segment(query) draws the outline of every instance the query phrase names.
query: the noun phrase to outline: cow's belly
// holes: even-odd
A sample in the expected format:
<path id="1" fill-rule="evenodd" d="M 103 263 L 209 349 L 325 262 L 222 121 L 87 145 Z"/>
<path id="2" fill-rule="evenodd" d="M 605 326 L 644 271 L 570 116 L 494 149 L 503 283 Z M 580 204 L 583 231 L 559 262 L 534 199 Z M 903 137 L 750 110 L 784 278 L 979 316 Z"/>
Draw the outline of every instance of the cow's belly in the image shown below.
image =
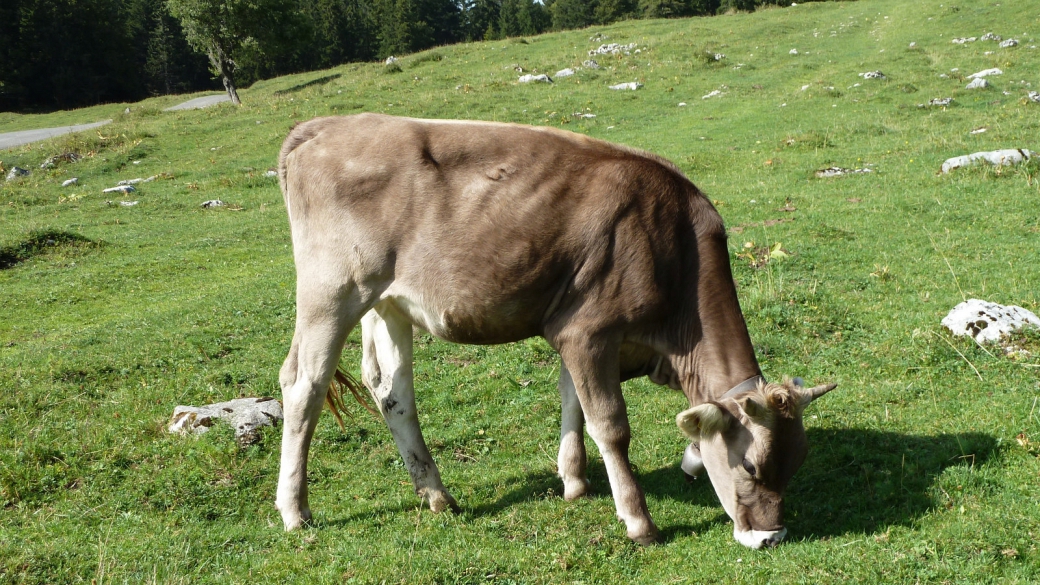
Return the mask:
<path id="1" fill-rule="evenodd" d="M 385 301 L 390 302 L 416 326 L 443 340 L 459 343 L 486 345 L 512 342 L 541 334 L 541 314 L 535 307 L 525 307 L 520 303 L 513 302 L 500 304 L 454 302 L 433 298 L 423 298 L 418 295 L 391 290 L 389 295 L 384 295 Z"/>

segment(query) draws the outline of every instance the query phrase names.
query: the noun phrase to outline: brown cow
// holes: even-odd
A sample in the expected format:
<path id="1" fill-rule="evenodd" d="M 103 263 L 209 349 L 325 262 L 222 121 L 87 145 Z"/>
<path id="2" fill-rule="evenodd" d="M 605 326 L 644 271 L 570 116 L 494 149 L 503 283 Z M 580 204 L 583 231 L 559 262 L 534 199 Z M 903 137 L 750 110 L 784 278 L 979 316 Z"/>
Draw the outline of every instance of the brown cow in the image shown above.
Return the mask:
<path id="1" fill-rule="evenodd" d="M 833 387 L 765 384 L 739 306 L 731 273 L 722 219 L 706 197 L 670 162 L 651 154 L 558 130 L 499 123 L 421 120 L 366 114 L 311 120 L 294 128 L 280 150 L 279 175 L 290 221 L 297 275 L 297 324 L 291 348 L 280 374 L 285 414 L 277 504 L 288 531 L 310 519 L 305 476 L 309 443 L 349 331 L 360 321 L 363 328 L 363 378 L 387 423 L 417 490 L 435 512 L 455 505 L 423 440 L 416 415 L 412 373 L 412 329 L 415 325 L 447 341 L 493 345 L 541 335 L 561 356 L 562 427 L 558 466 L 568 501 L 587 492 L 584 424 L 602 454 L 617 510 L 630 538 L 645 545 L 659 537 L 629 463 L 630 429 L 620 382 L 641 375 L 685 392 L 692 407 L 676 420 L 693 441 L 684 458 L 684 469 L 695 472 L 703 465 L 733 523 L 736 540 L 755 549 L 783 539 L 782 492 L 808 451 L 800 413 L 810 401 Z"/>

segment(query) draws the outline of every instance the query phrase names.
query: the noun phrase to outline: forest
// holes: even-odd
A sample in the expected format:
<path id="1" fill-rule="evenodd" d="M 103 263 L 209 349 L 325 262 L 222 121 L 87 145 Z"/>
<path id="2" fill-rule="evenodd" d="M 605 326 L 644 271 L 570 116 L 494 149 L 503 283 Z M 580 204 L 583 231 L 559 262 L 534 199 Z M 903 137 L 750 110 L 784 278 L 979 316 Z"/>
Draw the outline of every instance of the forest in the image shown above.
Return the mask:
<path id="1" fill-rule="evenodd" d="M 320 69 L 355 61 L 369 61 L 451 43 L 517 37 L 637 18 L 660 18 L 708 15 L 735 10 L 753 10 L 760 4 L 791 4 L 790 0 L 209 0 L 4 0 L 0 5 L 0 111 L 47 111 L 103 103 L 139 100 L 149 96 L 221 88 L 221 65 L 233 70 L 237 85 L 246 86 L 257 80 L 300 71 Z M 234 56 L 217 57 L 205 38 L 200 39 L 186 19 L 205 11 L 212 15 L 217 32 L 235 45 Z"/>

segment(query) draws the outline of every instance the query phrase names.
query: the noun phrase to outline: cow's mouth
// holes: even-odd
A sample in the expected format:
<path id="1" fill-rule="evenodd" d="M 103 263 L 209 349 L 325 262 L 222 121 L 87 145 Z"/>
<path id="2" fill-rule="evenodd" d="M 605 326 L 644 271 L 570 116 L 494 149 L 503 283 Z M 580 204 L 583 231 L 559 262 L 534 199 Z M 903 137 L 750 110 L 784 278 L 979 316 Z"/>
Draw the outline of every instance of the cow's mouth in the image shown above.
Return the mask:
<path id="1" fill-rule="evenodd" d="M 764 531 L 752 530 L 742 531 L 734 527 L 734 538 L 740 543 L 752 549 L 771 548 L 777 546 L 787 534 L 787 530 L 784 526 L 778 530 L 772 531 Z"/>

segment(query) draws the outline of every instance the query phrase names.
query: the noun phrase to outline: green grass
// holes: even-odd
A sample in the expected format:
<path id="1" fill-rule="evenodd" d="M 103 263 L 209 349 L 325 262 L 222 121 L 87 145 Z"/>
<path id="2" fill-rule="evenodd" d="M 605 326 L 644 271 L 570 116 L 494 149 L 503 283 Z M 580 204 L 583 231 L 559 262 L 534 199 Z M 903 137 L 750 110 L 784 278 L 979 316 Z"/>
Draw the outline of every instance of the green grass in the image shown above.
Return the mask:
<path id="1" fill-rule="evenodd" d="M 946 157 L 995 148 L 1040 148 L 1040 107 L 1023 99 L 1028 89 L 1040 89 L 1040 18 L 1029 2 L 870 1 L 813 4 L 705 19 L 633 22 L 512 41 L 453 46 L 402 58 L 396 74 L 376 62 L 264 81 L 241 93 L 245 105 L 165 113 L 174 96 L 121 104 L 37 116 L 0 114 L 0 132 L 115 118 L 98 130 L 1 152 L 2 165 L 32 168 L 34 173 L 0 188 L 0 583 L 271 582 L 446 583 L 891 582 L 1027 583 L 1040 581 L 1040 359 L 1040 334 L 1023 334 L 1016 342 L 1033 353 L 1015 358 L 948 335 L 938 322 L 958 301 L 975 296 L 1040 312 L 1040 164 L 937 173 Z M 672 159 L 713 199 L 731 229 L 730 250 L 744 310 L 765 374 L 841 384 L 806 414 L 812 453 L 788 490 L 788 541 L 776 550 L 753 552 L 733 542 L 730 523 L 707 482 L 686 486 L 677 467 L 684 442 L 672 420 L 685 405 L 681 395 L 641 380 L 625 385 L 634 431 L 632 458 L 665 543 L 648 549 L 632 545 L 615 517 L 603 467 L 590 440 L 592 499 L 565 504 L 554 472 L 559 419 L 556 357 L 541 339 L 500 347 L 453 346 L 416 333 L 416 376 L 423 429 L 448 485 L 465 510 L 458 516 L 422 512 L 386 428 L 359 408 L 345 434 L 324 414 L 310 451 L 314 528 L 285 535 L 274 505 L 279 431 L 267 432 L 261 444 L 239 451 L 226 428 L 193 440 L 164 434 L 165 424 L 176 404 L 201 404 L 242 395 L 279 395 L 276 376 L 292 335 L 294 275 L 285 213 L 275 179 L 264 176 L 291 124 L 315 116 L 363 111 L 443 118 L 472 118 L 552 125 L 647 149 Z M 602 66 L 550 84 L 517 85 L 514 65 L 539 74 L 577 65 L 601 42 L 639 43 L 639 55 L 597 58 Z M 989 90 L 964 91 L 965 75 L 992 66 L 1005 70 Z M 117 180 L 167 174 L 126 197 L 99 193 Z M 1010 50 L 989 41 L 957 46 L 949 40 L 990 31 L 1022 41 Z M 870 164 L 875 173 L 816 180 L 814 170 L 833 165 L 855 168 Z M 755 268 L 749 259 L 778 242 L 790 256 Z M 43 158 L 71 149 L 86 159 L 39 171 Z M 355 331 L 343 361 L 357 373 L 360 351 Z M 611 92 L 606 86 L 627 80 L 646 84 L 637 92 Z M 956 98 L 949 109 L 916 107 L 937 96 Z M 198 204 L 218 197 L 236 207 L 204 211 Z M 727 56 L 720 64 L 698 58 L 706 46 Z M 889 79 L 864 81 L 856 74 L 877 69 Z M 81 184 L 61 189 L 61 181 L 74 175 Z"/>

